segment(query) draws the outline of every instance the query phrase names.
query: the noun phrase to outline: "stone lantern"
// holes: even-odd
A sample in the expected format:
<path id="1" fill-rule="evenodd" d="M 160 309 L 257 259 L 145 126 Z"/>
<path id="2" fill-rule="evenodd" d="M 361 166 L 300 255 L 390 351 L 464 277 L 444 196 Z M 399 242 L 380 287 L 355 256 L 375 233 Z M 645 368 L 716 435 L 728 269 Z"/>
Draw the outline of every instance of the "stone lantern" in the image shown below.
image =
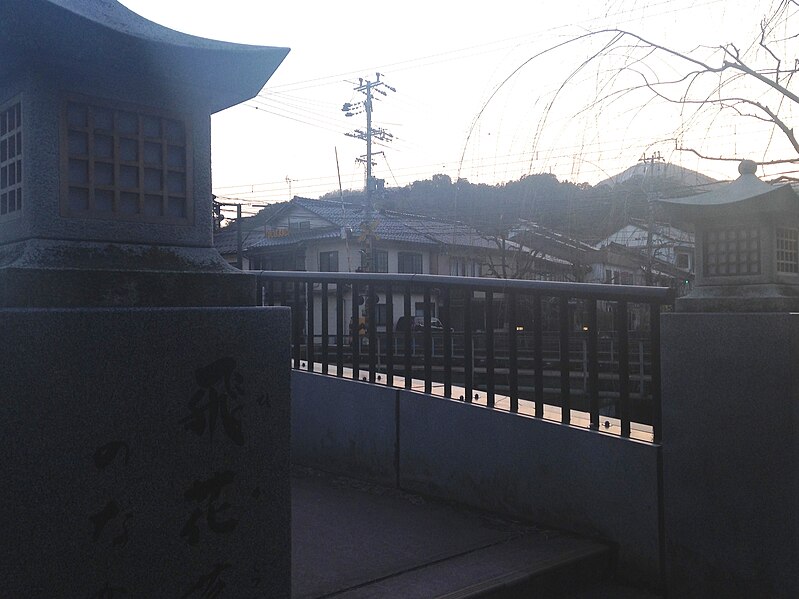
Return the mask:
<path id="1" fill-rule="evenodd" d="M 738 179 L 716 190 L 694 196 L 660 200 L 661 204 L 671 213 L 694 224 L 696 237 L 696 281 L 693 293 L 677 300 L 677 311 L 689 312 L 799 312 L 799 197 L 790 184 L 774 186 L 761 181 L 756 175 L 756 164 L 748 159 L 740 162 Z"/>
<path id="2" fill-rule="evenodd" d="M 253 305 L 255 293 L 253 278 L 233 271 L 214 249 L 210 157 L 210 115 L 255 96 L 289 52 L 286 48 L 250 46 L 215 41 L 182 34 L 146 20 L 113 0 L 3 0 L 0 4 L 0 286 L 0 306 L 43 307 L 68 306 L 152 306 Z"/>
<path id="3" fill-rule="evenodd" d="M 220 596 L 290 598 L 290 313 L 286 308 L 255 307 L 255 277 L 229 267 L 212 245 L 210 114 L 256 96 L 289 50 L 224 43 L 181 34 L 143 19 L 114 0 L 0 0 L 0 337 L 2 398 L 0 409 L 2 533 L 3 597 L 50 598 Z"/>

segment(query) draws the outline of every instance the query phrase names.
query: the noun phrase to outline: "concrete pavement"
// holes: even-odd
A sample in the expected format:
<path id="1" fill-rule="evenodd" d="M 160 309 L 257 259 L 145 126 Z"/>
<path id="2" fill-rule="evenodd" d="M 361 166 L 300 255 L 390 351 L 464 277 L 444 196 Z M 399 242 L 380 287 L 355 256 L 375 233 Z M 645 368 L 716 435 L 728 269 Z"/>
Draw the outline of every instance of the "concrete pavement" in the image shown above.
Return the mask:
<path id="1" fill-rule="evenodd" d="M 435 597 L 524 596 L 534 588 L 536 597 L 561 597 L 563 588 L 577 583 L 602 581 L 610 571 L 611 550 L 601 543 L 384 487 L 303 468 L 295 468 L 292 479 L 292 565 L 293 597 L 297 599 L 328 597 L 346 598 L 401 597 L 406 599 Z"/>

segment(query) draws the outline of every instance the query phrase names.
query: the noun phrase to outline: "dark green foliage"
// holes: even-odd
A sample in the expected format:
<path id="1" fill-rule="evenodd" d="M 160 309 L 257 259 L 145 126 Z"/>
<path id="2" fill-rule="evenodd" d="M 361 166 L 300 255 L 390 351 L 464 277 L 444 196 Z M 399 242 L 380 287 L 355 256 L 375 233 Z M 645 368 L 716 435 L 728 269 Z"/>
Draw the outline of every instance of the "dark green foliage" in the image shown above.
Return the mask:
<path id="1" fill-rule="evenodd" d="M 374 198 L 375 206 L 379 208 L 452 220 L 468 223 L 489 235 L 499 235 L 515 225 L 520 220 L 532 221 L 582 240 L 591 241 L 602 239 L 635 219 L 645 220 L 648 216 L 648 196 L 658 197 L 691 195 L 692 189 L 676 181 L 666 178 L 646 184 L 639 178 L 631 178 L 614 186 L 602 185 L 596 187 L 559 180 L 552 174 L 539 174 L 524 176 L 518 180 L 499 185 L 473 184 L 464 179 L 453 182 L 448 175 L 438 174 L 428 180 L 416 181 L 402 188 L 388 188 Z M 361 203 L 365 200 L 363 191 L 346 191 L 343 198 L 349 202 Z M 339 193 L 330 193 L 320 199 L 339 200 Z"/>

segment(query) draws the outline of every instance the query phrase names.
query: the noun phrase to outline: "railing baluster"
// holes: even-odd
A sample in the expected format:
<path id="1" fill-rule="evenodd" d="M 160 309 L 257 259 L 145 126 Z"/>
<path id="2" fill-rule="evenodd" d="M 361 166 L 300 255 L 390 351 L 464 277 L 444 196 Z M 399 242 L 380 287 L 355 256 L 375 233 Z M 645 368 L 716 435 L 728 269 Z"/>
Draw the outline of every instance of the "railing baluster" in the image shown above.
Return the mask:
<path id="1" fill-rule="evenodd" d="M 652 400 L 652 411 L 653 443 L 659 443 L 662 441 L 662 415 L 661 392 L 661 375 L 660 352 L 661 335 L 660 324 L 660 305 L 651 302 L 650 307 L 650 342 L 651 364 L 651 377 L 650 392 Z"/>
<path id="2" fill-rule="evenodd" d="M 353 282 L 352 287 L 351 325 L 350 323 L 351 341 L 352 371 L 352 380 L 359 380 L 360 352 L 360 337 L 359 304 L 359 288 L 357 282 Z"/>
<path id="3" fill-rule="evenodd" d="M 598 375 L 599 368 L 598 359 L 598 332 L 597 303 L 596 299 L 589 299 L 587 302 L 588 318 L 588 337 L 587 341 L 588 361 L 588 393 L 590 420 L 590 428 L 597 430 L 599 427 L 599 408 Z"/>
<path id="4" fill-rule="evenodd" d="M 405 366 L 405 389 L 412 389 L 412 379 L 413 375 L 412 364 L 412 337 L 412 326 L 413 316 L 411 312 L 411 288 L 408 284 L 404 290 L 404 330 L 405 336 L 404 340 Z"/>
<path id="5" fill-rule="evenodd" d="M 289 283 L 284 280 L 281 284 L 281 289 L 279 303 L 280 306 L 288 306 L 287 299 L 287 286 Z"/>
<path id="6" fill-rule="evenodd" d="M 569 331 L 570 327 L 569 308 L 569 297 L 565 295 L 561 295 L 559 305 L 559 328 L 560 350 L 560 375 L 561 397 L 561 422 L 565 424 L 569 424 L 571 420 L 570 371 L 570 350 L 569 346 L 570 340 Z"/>
<path id="7" fill-rule="evenodd" d="M 343 377 L 344 353 L 344 325 L 345 321 L 343 289 L 344 285 L 343 280 L 338 280 L 336 284 L 336 358 L 337 362 L 336 377 Z"/>
<path id="8" fill-rule="evenodd" d="M 487 407 L 493 408 L 495 404 L 495 355 L 494 334 L 495 324 L 493 300 L 493 292 L 487 291 L 485 294 L 485 315 L 486 353 L 486 369 Z"/>
<path id="9" fill-rule="evenodd" d="M 377 300 L 375 286 L 374 282 L 368 285 L 367 302 L 367 332 L 369 347 L 368 346 L 369 372 L 369 380 L 372 384 L 376 382 L 376 355 L 377 345 L 376 322 L 376 310 Z"/>
<path id="10" fill-rule="evenodd" d="M 621 423 L 621 435 L 628 438 L 630 434 L 630 415 L 631 411 L 629 389 L 629 352 L 628 329 L 628 305 L 626 301 L 619 301 L 617 307 L 617 325 L 619 341 L 619 416 Z"/>
<path id="11" fill-rule="evenodd" d="M 393 298 L 393 290 L 392 286 L 389 282 L 385 287 L 386 291 L 386 345 L 386 384 L 390 387 L 394 385 L 394 321 Z"/>
<path id="12" fill-rule="evenodd" d="M 509 364 L 509 386 L 510 408 L 510 412 L 518 412 L 519 406 L 518 381 L 518 361 L 517 338 L 517 295 L 514 291 L 506 294 L 508 302 Z"/>
<path id="13" fill-rule="evenodd" d="M 425 285 L 423 294 L 424 300 L 424 328 L 423 332 L 424 354 L 424 392 L 430 394 L 432 391 L 432 322 L 431 290 L 429 285 Z"/>
<path id="14" fill-rule="evenodd" d="M 322 372 L 328 375 L 329 357 L 328 351 L 329 339 L 329 315 L 328 292 L 329 290 L 327 282 L 322 282 L 321 287 L 321 350 Z"/>
<path id="15" fill-rule="evenodd" d="M 274 282 L 270 279 L 268 279 L 266 287 L 267 291 L 268 303 L 269 306 L 274 306 Z"/>
<path id="16" fill-rule="evenodd" d="M 534 335 L 533 344 L 534 358 L 535 416 L 541 419 L 544 415 L 543 358 L 543 329 L 542 300 L 540 295 L 536 294 L 533 298 L 533 313 Z"/>
<path id="17" fill-rule="evenodd" d="M 314 370 L 315 354 L 315 344 L 314 293 L 314 282 L 309 280 L 306 284 L 306 306 L 307 310 L 306 327 L 307 331 L 306 338 L 306 348 L 307 368 L 310 372 Z"/>
<path id="18" fill-rule="evenodd" d="M 442 319 L 444 327 L 443 336 L 443 342 L 444 392 L 444 396 L 448 398 L 452 398 L 452 334 L 451 319 L 450 300 L 451 296 L 449 287 L 444 287 L 442 291 Z"/>
<path id="19" fill-rule="evenodd" d="M 464 313 L 464 383 L 465 391 L 464 398 L 466 402 L 472 402 L 473 384 L 473 349 L 472 326 L 472 301 L 473 289 L 470 287 L 465 290 Z"/>

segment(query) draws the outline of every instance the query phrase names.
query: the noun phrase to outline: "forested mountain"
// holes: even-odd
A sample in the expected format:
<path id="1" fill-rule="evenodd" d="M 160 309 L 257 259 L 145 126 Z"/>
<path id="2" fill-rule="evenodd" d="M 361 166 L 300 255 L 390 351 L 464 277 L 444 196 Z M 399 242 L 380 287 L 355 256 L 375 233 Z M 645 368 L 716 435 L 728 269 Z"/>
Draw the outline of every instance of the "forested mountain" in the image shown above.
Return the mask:
<path id="1" fill-rule="evenodd" d="M 583 240 L 592 241 L 606 237 L 632 220 L 648 218 L 648 198 L 685 196 L 704 191 L 704 185 L 686 184 L 684 177 L 645 178 L 632 176 L 612 185 L 592 186 L 559 181 L 554 175 L 546 174 L 531 175 L 500 185 L 473 184 L 464 179 L 453 182 L 449 176 L 438 174 L 427 180 L 417 181 L 402 188 L 387 188 L 374 193 L 374 203 L 376 208 L 424 215 L 465 222 L 489 234 L 495 234 L 510 227 L 520 219 L 530 220 Z M 345 191 L 344 196 L 345 202 L 364 202 L 364 193 L 360 191 Z M 330 193 L 320 199 L 339 200 L 339 193 Z"/>

